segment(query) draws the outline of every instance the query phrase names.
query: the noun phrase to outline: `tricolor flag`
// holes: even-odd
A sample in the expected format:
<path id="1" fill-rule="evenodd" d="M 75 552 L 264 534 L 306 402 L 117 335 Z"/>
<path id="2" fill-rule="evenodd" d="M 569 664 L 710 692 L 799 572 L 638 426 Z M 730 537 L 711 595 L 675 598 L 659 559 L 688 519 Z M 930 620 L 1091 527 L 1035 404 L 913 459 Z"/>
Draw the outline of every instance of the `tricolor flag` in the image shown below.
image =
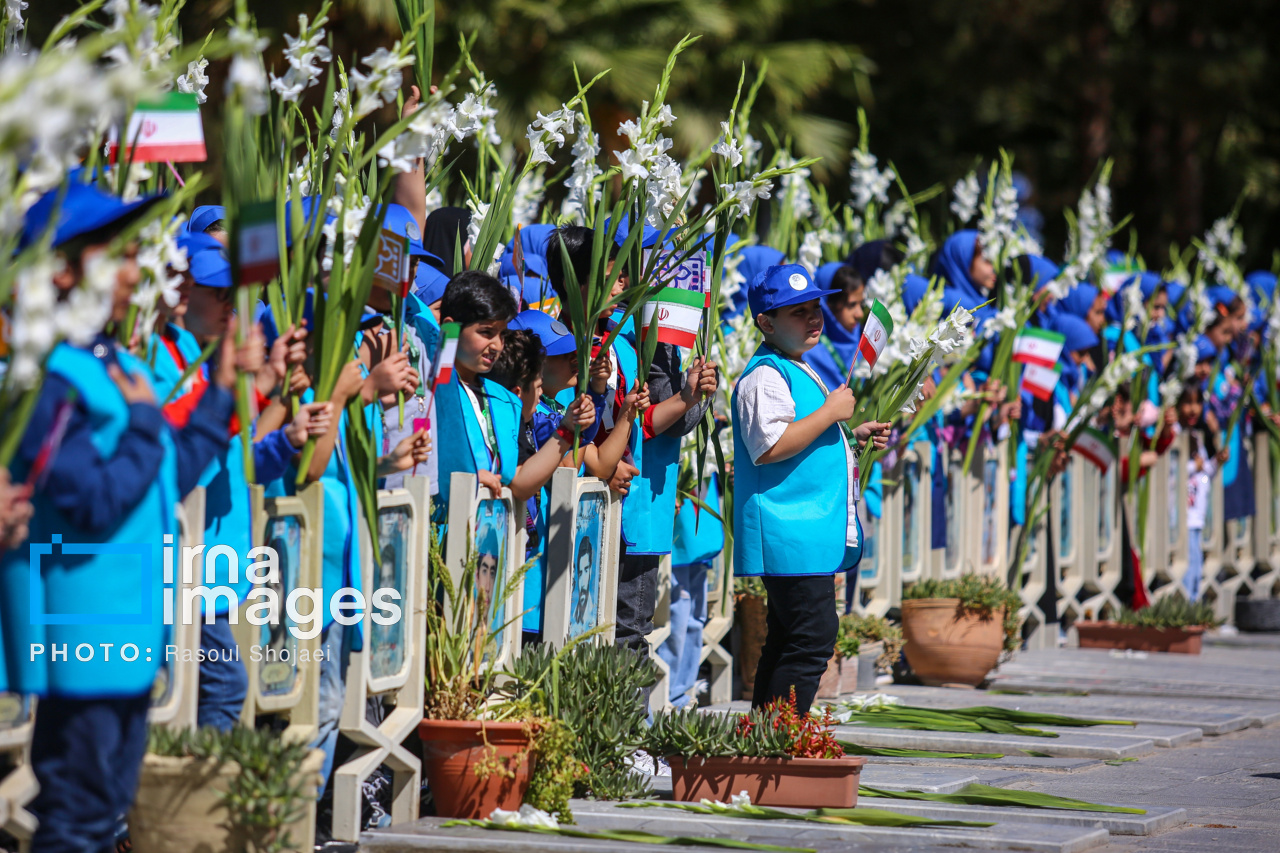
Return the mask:
<path id="1" fill-rule="evenodd" d="M 274 202 L 267 201 L 243 205 L 240 209 L 238 220 L 238 261 L 240 276 L 239 285 L 268 282 L 279 273 L 279 244 Z"/>
<path id="2" fill-rule="evenodd" d="M 1140 270 L 1126 257 L 1121 262 L 1109 264 L 1101 279 L 1102 290 L 1109 297 L 1116 293 L 1125 281 L 1137 274 Z"/>
<path id="3" fill-rule="evenodd" d="M 864 322 L 861 339 L 859 343 L 859 352 L 873 368 L 884 348 L 893 330 L 893 323 L 887 308 L 877 299 L 872 305 L 871 309 Z"/>
<path id="4" fill-rule="evenodd" d="M 689 348 L 694 346 L 701 323 L 705 304 L 705 296 L 702 292 L 669 286 L 663 289 L 653 298 L 644 303 L 641 314 L 641 339 L 644 340 L 656 316 L 656 335 L 659 342 L 681 347 Z"/>
<path id="5" fill-rule="evenodd" d="M 1012 356 L 1014 361 L 1030 365 L 1037 365 L 1048 368 L 1057 363 L 1065 341 L 1065 335 L 1040 328 L 1024 328 L 1015 339 Z"/>
<path id="6" fill-rule="evenodd" d="M 432 369 L 431 388 L 433 392 L 440 384 L 447 384 L 451 381 L 455 362 L 460 331 L 460 324 L 451 322 L 441 324 L 441 336 L 437 353 Z"/>
<path id="7" fill-rule="evenodd" d="M 1094 464 L 1103 472 L 1107 471 L 1114 462 L 1116 457 L 1116 445 L 1108 436 L 1092 428 L 1085 428 L 1074 445 L 1074 449 Z"/>
<path id="8" fill-rule="evenodd" d="M 1035 364 L 1028 364 L 1024 369 L 1022 381 L 1022 387 L 1038 399 L 1045 401 L 1052 399 L 1054 390 L 1060 378 L 1061 366 L 1057 365 L 1051 368 Z"/>
<path id="9" fill-rule="evenodd" d="M 203 130 L 196 95 L 171 91 L 158 100 L 141 102 L 132 114 L 125 137 L 126 159 L 130 156 L 128 149 L 132 147 L 131 159 L 136 162 L 199 162 L 207 159 Z M 108 155 L 112 163 L 116 162 L 120 146 L 117 129 L 112 129 Z"/>

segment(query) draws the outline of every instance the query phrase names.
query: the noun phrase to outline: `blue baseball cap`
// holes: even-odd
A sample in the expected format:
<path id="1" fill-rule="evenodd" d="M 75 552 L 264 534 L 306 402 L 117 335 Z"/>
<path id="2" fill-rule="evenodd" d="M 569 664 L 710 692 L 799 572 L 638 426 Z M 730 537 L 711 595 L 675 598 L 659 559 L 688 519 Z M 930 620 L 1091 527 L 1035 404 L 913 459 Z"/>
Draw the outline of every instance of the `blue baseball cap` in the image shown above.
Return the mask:
<path id="1" fill-rule="evenodd" d="M 768 311 L 813 300 L 837 292 L 837 289 L 823 289 L 818 286 L 805 268 L 798 264 L 783 264 L 769 267 L 757 274 L 749 285 L 748 304 L 753 317 Z"/>
<path id="2" fill-rule="evenodd" d="M 1195 342 L 1197 363 L 1215 360 L 1218 355 L 1218 351 L 1216 347 L 1208 337 L 1202 334 L 1198 336 Z"/>
<path id="3" fill-rule="evenodd" d="M 216 249 L 208 248 L 196 252 L 188 259 L 188 271 L 197 285 L 214 288 L 229 288 L 233 286 L 230 263 L 224 248 L 219 244 Z"/>
<path id="4" fill-rule="evenodd" d="M 519 313 L 508 325 L 508 329 L 521 329 L 533 332 L 539 339 L 547 356 L 556 356 L 574 353 L 576 349 L 576 342 L 572 334 L 565 324 L 538 310 L 526 310 Z"/>
<path id="5" fill-rule="evenodd" d="M 187 224 L 187 230 L 193 233 L 205 233 L 208 228 L 218 222 L 226 220 L 226 211 L 222 205 L 203 205 L 195 208 Z"/>
<path id="6" fill-rule="evenodd" d="M 441 259 L 426 251 L 421 241 L 421 231 L 416 220 L 408 209 L 401 205 L 389 202 L 385 207 L 385 214 L 383 220 L 383 228 L 389 229 L 398 235 L 406 235 L 409 239 L 409 252 L 411 256 L 429 259 L 442 263 Z"/>
<path id="7" fill-rule="evenodd" d="M 450 281 L 450 277 L 426 261 L 417 263 L 414 286 L 414 293 L 423 303 L 429 306 L 441 300 Z"/>
<path id="8" fill-rule="evenodd" d="M 63 188 L 51 190 L 39 198 L 25 213 L 19 248 L 23 249 L 38 240 L 50 226 L 53 230 L 52 245 L 58 247 L 73 239 L 84 236 L 113 225 L 122 228 L 164 196 L 157 195 L 125 202 L 90 185 L 72 182 Z"/>

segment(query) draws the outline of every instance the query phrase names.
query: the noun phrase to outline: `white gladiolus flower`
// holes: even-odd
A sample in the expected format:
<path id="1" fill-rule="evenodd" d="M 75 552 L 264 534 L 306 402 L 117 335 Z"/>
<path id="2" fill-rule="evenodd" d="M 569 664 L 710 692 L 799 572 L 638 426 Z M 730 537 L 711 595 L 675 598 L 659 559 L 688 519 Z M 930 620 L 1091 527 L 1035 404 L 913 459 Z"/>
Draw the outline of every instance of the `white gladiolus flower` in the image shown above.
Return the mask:
<path id="1" fill-rule="evenodd" d="M 515 827 L 528 827 L 554 829 L 558 828 L 558 823 L 550 814 L 526 803 L 522 805 L 518 811 L 510 811 L 496 808 L 490 815 L 488 819 L 491 823 Z"/>
<path id="2" fill-rule="evenodd" d="M 722 184 L 721 188 L 727 190 L 729 195 L 733 196 L 739 207 L 740 215 L 744 217 L 749 216 L 754 202 L 759 199 L 769 199 L 773 188 L 772 182 L 768 180 L 760 180 L 758 173 L 752 180 L 737 182 L 733 184 Z"/>
<path id="3" fill-rule="evenodd" d="M 634 147 L 643 137 L 643 132 L 640 124 L 633 120 L 628 120 L 619 124 L 617 132 L 618 135 L 627 137 Z"/>
<path id="4" fill-rule="evenodd" d="M 336 193 L 330 200 L 328 212 L 337 218 L 322 225 L 322 232 L 325 237 L 325 256 L 322 261 L 322 268 L 327 271 L 332 269 L 335 248 L 339 237 L 338 229 L 341 228 L 344 264 L 348 265 L 353 261 L 355 249 L 364 221 L 372 207 L 372 201 L 366 196 L 353 200 L 350 205 L 345 204 L 340 194 Z"/>
<path id="5" fill-rule="evenodd" d="M 34 263 L 18 272 L 14 284 L 14 301 L 9 340 L 11 355 L 6 379 L 16 388 L 25 389 L 33 388 L 40 382 L 44 360 L 56 344 L 57 334 L 54 315 L 57 302 L 57 293 L 52 280 L 58 269 L 52 256 L 43 256 Z"/>
<path id="6" fill-rule="evenodd" d="M 532 170 L 520 178 L 512 204 L 512 225 L 528 226 L 536 222 L 543 200 L 545 184 L 545 178 L 540 170 Z"/>
<path id="7" fill-rule="evenodd" d="M 483 222 L 488 213 L 491 203 L 483 202 L 478 203 L 474 200 L 468 198 L 467 207 L 471 212 L 468 228 L 468 243 L 475 247 L 477 242 Z"/>
<path id="8" fill-rule="evenodd" d="M 266 113 L 269 107 L 268 82 L 260 58 L 241 55 L 235 55 L 232 60 L 229 69 L 226 84 L 227 94 L 238 96 L 246 112 L 252 115 L 261 115 Z"/>
<path id="9" fill-rule="evenodd" d="M 202 56 L 188 63 L 187 72 L 176 77 L 176 86 L 179 92 L 186 94 L 196 94 L 198 104 L 204 104 L 207 100 L 205 89 L 209 81 L 205 73 L 209 61 Z"/>
<path id="10" fill-rule="evenodd" d="M 729 160 L 731 167 L 738 167 L 743 161 L 743 153 L 736 138 L 731 135 L 728 122 L 721 122 L 722 135 L 711 147 L 711 152 Z"/>
<path id="11" fill-rule="evenodd" d="M 1017 316 L 1016 305 L 1007 305 L 988 320 L 983 329 L 983 336 L 988 339 L 995 338 L 1005 331 L 1015 329 L 1017 325 Z"/>
<path id="12" fill-rule="evenodd" d="M 798 263 L 804 267 L 811 275 L 815 272 L 822 260 L 822 250 L 819 236 L 817 232 L 808 232 L 804 237 L 798 253 Z"/>
<path id="13" fill-rule="evenodd" d="M 21 13 L 28 8 L 27 0 L 4 0 L 6 13 L 4 39 L 5 47 L 16 44 L 19 33 L 25 29 L 25 24 Z"/>
<path id="14" fill-rule="evenodd" d="M 304 90 L 318 82 L 323 75 L 323 69 L 320 64 L 331 60 L 331 51 L 324 45 L 325 33 L 323 26 L 328 18 L 322 17 L 313 24 L 309 24 L 306 14 L 299 14 L 299 35 L 295 37 L 285 34 L 286 47 L 284 55 L 290 67 L 282 78 L 271 74 L 271 87 L 286 101 L 296 101 Z"/>
<path id="15" fill-rule="evenodd" d="M 623 179 L 640 179 L 648 176 L 648 169 L 639 152 L 635 148 L 614 153 L 622 169 Z"/>
<path id="16" fill-rule="evenodd" d="M 950 207 L 962 226 L 972 220 L 978 209 L 981 193 L 981 189 L 976 172 L 971 171 L 968 175 L 956 182 L 953 191 L 953 198 Z"/>
<path id="17" fill-rule="evenodd" d="M 751 799 L 749 793 L 745 790 L 739 793 L 731 795 L 730 801 L 730 805 L 736 808 L 739 808 L 751 805 Z"/>
<path id="18" fill-rule="evenodd" d="M 350 74 L 351 83 L 356 94 L 355 117 L 361 119 L 388 103 L 393 103 L 402 83 L 401 69 L 413 64 L 413 57 L 401 54 L 401 45 L 398 40 L 391 50 L 379 48 L 361 61 L 369 68 L 368 73 L 354 69 Z"/>
<path id="19" fill-rule="evenodd" d="M 877 168 L 877 158 L 869 152 L 855 148 L 851 153 L 850 177 L 851 181 L 850 188 L 854 208 L 859 211 L 864 211 L 873 201 L 883 205 L 888 203 L 888 190 L 896 176 L 893 169 L 889 168 L 882 171 Z"/>
<path id="20" fill-rule="evenodd" d="M 672 112 L 670 106 L 664 103 L 659 109 L 654 118 L 655 121 L 664 127 L 668 127 L 673 124 L 677 117 Z"/>

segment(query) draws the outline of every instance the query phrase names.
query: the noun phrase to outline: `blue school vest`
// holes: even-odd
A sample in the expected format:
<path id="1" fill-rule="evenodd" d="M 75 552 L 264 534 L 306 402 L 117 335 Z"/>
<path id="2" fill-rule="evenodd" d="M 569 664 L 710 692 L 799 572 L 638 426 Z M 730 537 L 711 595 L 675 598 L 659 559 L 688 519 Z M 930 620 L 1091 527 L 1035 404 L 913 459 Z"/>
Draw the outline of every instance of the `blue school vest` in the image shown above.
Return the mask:
<path id="1" fill-rule="evenodd" d="M 550 481 L 548 481 L 531 500 L 536 500 L 538 510 L 535 525 L 538 535 L 539 549 L 525 574 L 522 603 L 526 611 L 522 619 L 522 629 L 527 632 L 541 633 L 543 626 L 543 605 L 545 598 L 544 578 L 546 577 L 547 541 L 549 530 L 550 496 Z M 536 406 L 537 411 L 545 414 L 560 415 L 555 410 L 541 399 Z M 579 470 L 579 476 L 584 476 L 583 465 Z M 532 553 L 526 557 L 534 557 Z"/>
<path id="2" fill-rule="evenodd" d="M 484 433 L 456 370 L 450 382 L 437 388 L 435 401 L 437 421 L 439 496 L 435 503 L 437 523 L 446 522 L 452 473 L 460 471 L 473 474 L 481 470 L 492 470 L 494 462 L 484 439 Z M 487 409 L 499 454 L 499 468 L 496 472 L 505 486 L 513 480 L 518 464 L 518 439 L 522 409 L 519 399 L 507 389 L 486 378 L 482 378 L 482 388 L 487 397 Z"/>
<path id="3" fill-rule="evenodd" d="M 846 549 L 848 514 L 848 480 L 843 433 L 838 425 L 832 425 L 804 450 L 787 460 L 761 465 L 753 464 L 736 421 L 734 427 L 735 489 L 734 512 L 734 572 L 740 576 L 812 576 L 833 574 L 856 566 L 861 557 L 862 534 L 857 548 Z M 815 412 L 826 399 L 822 389 L 803 369 L 762 343 L 742 373 L 743 378 L 765 364 L 778 370 L 791 390 L 797 421 Z M 735 388 L 732 407 L 737 410 L 737 392 Z"/>
<path id="4" fill-rule="evenodd" d="M 178 532 L 174 508 L 179 499 L 175 450 L 168 429 L 160 430 L 164 457 L 157 477 L 143 498 L 108 532 L 91 534 L 74 528 L 44 495 L 36 494 L 28 543 L 0 557 L 0 631 L 4 632 L 6 657 L 0 666 L 0 686 L 17 692 L 85 699 L 136 696 L 150 691 L 164 654 L 169 629 L 163 624 L 163 536 L 171 533 L 176 554 Z M 87 351 L 63 343 L 54 348 L 47 369 L 75 387 L 88 410 L 94 447 L 102 457 L 112 457 L 129 422 L 129 408 L 100 360 Z M 49 546 L 53 536 L 61 536 L 61 546 L 55 545 L 41 557 L 37 584 L 33 588 L 29 544 Z M 33 606 L 53 620 L 64 614 L 91 624 L 32 624 Z M 131 373 L 150 375 L 146 365 L 123 351 L 116 352 L 122 368 Z M 138 656 L 130 663 L 120 654 L 126 644 L 137 645 Z M 46 654 L 31 662 L 30 643 L 44 643 Z M 93 653 L 92 660 L 77 660 L 76 650 L 85 643 Z M 66 645 L 67 660 L 52 661 L 53 647 Z M 92 546 L 83 554 L 67 553 L 79 545 Z M 110 548 L 135 550 L 106 552 Z M 108 651 L 101 644 L 114 644 Z"/>
<path id="5" fill-rule="evenodd" d="M 673 539 L 672 564 L 677 566 L 711 562 L 724 549 L 725 539 L 723 524 L 709 513 L 696 506 L 691 500 L 686 499 L 676 514 Z M 713 474 L 707 480 L 707 494 L 702 503 L 719 514 L 722 508 L 717 475 Z"/>
<path id="6" fill-rule="evenodd" d="M 410 293 L 405 301 L 405 315 L 406 323 L 412 325 L 425 349 L 422 357 L 429 362 L 434 357 L 439 344 L 440 328 L 430 308 L 426 305 L 414 294 Z"/>

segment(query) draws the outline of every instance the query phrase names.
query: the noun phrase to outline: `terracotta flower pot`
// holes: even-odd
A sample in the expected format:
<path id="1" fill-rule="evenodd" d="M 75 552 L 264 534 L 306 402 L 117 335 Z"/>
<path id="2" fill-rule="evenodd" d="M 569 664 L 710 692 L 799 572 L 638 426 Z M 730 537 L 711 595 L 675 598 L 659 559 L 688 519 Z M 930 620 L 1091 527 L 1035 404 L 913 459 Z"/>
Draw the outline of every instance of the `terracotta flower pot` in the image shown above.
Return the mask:
<path id="1" fill-rule="evenodd" d="M 978 686 L 996 664 L 1003 649 L 1003 607 L 984 617 L 960 607 L 960 599 L 942 599 L 915 599 L 902 601 L 902 628 L 906 642 L 904 652 L 913 671 L 925 684 L 933 686 L 954 683 Z"/>
<path id="2" fill-rule="evenodd" d="M 1126 649 L 1149 652 L 1165 652 L 1197 655 L 1201 653 L 1202 637 L 1205 626 L 1191 626 L 1183 628 L 1143 628 L 1107 621 L 1075 622 L 1081 648 Z"/>
<path id="3" fill-rule="evenodd" d="M 856 660 L 856 669 L 850 674 L 845 677 L 847 681 L 851 676 L 853 683 L 845 688 L 845 692 L 864 692 L 874 690 L 876 686 L 876 679 L 878 674 L 876 666 L 877 661 L 884 651 L 884 644 L 880 641 L 863 645 Z"/>
<path id="4" fill-rule="evenodd" d="M 240 766 L 232 761 L 219 766 L 214 760 L 146 754 L 141 772 L 138 791 L 128 821 L 133 849 L 139 853 L 236 853 L 250 848 L 249 839 L 227 827 L 228 816 L 221 800 L 230 783 L 240 773 Z M 302 778 L 304 803 L 315 803 L 324 756 L 322 750 L 312 750 L 298 771 Z M 284 828 L 298 844 L 309 850 L 314 838 L 314 809 L 304 809 L 300 818 Z"/>
<path id="5" fill-rule="evenodd" d="M 816 697 L 822 699 L 835 699 L 840 696 L 844 688 L 845 679 L 843 675 L 844 671 L 850 668 L 849 663 L 836 654 L 829 661 L 827 667 L 821 678 Z"/>
<path id="6" fill-rule="evenodd" d="M 668 758 L 672 774 L 673 798 L 678 801 L 698 802 L 703 798 L 728 803 L 731 797 L 744 791 L 750 795 L 752 804 L 779 807 L 816 808 L 851 808 L 856 804 L 860 773 L 866 758 L 849 756 L 833 759 L 727 757 L 690 757 L 674 756 Z"/>
<path id="7" fill-rule="evenodd" d="M 518 810 L 530 781 L 529 737 L 522 723 L 434 720 L 423 720 L 419 725 L 419 734 L 424 746 L 423 769 L 434 797 L 438 816 L 472 819 L 489 817 L 494 809 Z M 501 768 L 482 777 L 476 773 L 477 767 L 497 760 Z"/>
<path id="8" fill-rule="evenodd" d="M 747 700 L 753 699 L 754 680 L 767 632 L 767 605 L 763 596 L 740 594 L 735 597 L 734 621 L 739 630 L 739 644 L 737 660 L 743 688 L 741 698 Z"/>

